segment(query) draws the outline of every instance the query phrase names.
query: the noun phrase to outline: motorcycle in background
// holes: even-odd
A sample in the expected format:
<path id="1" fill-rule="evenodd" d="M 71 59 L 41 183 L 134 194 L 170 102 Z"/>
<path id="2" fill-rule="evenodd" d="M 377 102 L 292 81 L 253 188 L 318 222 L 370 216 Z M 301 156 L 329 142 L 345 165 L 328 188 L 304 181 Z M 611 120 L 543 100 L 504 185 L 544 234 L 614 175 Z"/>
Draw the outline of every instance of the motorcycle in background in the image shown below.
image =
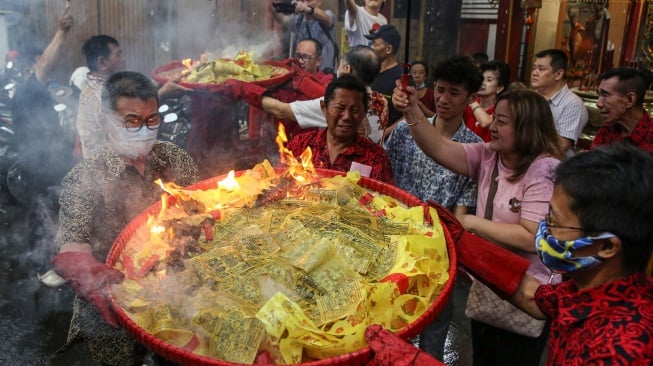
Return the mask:
<path id="1" fill-rule="evenodd" d="M 163 120 L 158 132 L 158 140 L 171 142 L 183 148 L 187 147 L 188 134 L 191 128 L 191 117 L 192 113 L 191 102 L 191 98 L 188 94 L 181 97 L 168 99 L 158 108 Z"/>

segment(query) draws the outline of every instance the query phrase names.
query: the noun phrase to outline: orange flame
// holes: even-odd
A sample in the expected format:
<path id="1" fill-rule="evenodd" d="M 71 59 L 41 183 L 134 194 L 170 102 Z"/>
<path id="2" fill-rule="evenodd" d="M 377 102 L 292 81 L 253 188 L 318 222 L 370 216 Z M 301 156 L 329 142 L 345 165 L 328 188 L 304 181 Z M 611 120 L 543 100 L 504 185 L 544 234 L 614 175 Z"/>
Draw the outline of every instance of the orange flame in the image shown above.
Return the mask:
<path id="1" fill-rule="evenodd" d="M 285 145 L 288 141 L 284 126 L 280 123 L 278 127 L 278 133 L 275 140 L 279 148 L 280 162 L 288 166 L 288 173 L 298 182 L 303 183 L 307 181 L 312 181 L 317 175 L 312 162 L 312 152 L 309 146 L 300 155 L 299 160 L 293 155 L 292 151 L 285 147 Z"/>
<path id="2" fill-rule="evenodd" d="M 188 69 L 191 69 L 192 67 L 192 60 L 191 58 L 187 58 L 187 59 L 182 60 L 182 64 Z"/>
<path id="3" fill-rule="evenodd" d="M 233 170 L 231 170 L 228 174 L 226 178 L 222 180 L 217 183 L 218 187 L 227 191 L 232 191 L 236 190 L 240 188 L 240 186 L 236 180 L 235 178 L 235 174 Z"/>
<path id="4" fill-rule="evenodd" d="M 150 233 L 154 235 L 157 234 L 161 234 L 165 231 L 165 227 L 156 223 L 156 222 L 153 215 L 148 215 L 148 218 L 146 222 L 146 227 L 150 228 Z"/>

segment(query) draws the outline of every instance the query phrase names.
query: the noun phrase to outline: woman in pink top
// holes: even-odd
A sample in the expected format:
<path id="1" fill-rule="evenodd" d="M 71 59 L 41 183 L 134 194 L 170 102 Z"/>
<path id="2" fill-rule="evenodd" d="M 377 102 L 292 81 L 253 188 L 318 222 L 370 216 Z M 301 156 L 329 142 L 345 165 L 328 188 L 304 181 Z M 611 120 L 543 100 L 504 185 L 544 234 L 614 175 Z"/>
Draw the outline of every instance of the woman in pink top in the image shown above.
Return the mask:
<path id="1" fill-rule="evenodd" d="M 529 259 L 532 264 L 528 272 L 543 283 L 548 282 L 550 273 L 537 256 L 534 244 L 534 237 L 539 223 L 546 215 L 553 190 L 553 172 L 563 155 L 548 102 L 536 92 L 528 90 L 514 90 L 501 94 L 497 100 L 494 119 L 490 125 L 491 139 L 489 143 L 464 144 L 446 139 L 438 125 L 434 127 L 427 122 L 417 104 L 415 91 L 411 86 L 405 92 L 398 85 L 393 94 L 393 102 L 398 109 L 403 112 L 414 139 L 427 155 L 454 172 L 477 179 L 479 188 L 476 215 L 464 215 L 459 218 L 465 229 L 513 251 Z M 539 338 L 529 338 L 472 320 L 472 333 L 474 353 L 474 364 L 493 365 L 538 365 L 545 344 L 546 330 Z M 438 113 L 446 112 L 451 96 L 447 89 L 455 90 L 455 85 L 445 85 L 441 91 L 435 89 Z M 491 211 L 485 212 L 494 173 L 497 184 Z"/>

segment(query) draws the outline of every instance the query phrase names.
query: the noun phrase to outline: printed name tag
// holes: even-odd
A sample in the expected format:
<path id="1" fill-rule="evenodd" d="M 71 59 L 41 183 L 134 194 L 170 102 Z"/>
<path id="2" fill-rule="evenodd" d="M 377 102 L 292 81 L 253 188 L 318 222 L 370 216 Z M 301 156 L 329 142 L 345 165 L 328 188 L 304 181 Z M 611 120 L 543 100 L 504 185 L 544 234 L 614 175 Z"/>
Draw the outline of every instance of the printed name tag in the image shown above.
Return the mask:
<path id="1" fill-rule="evenodd" d="M 358 163 L 356 162 L 352 162 L 350 169 L 350 171 L 357 171 L 361 174 L 360 175 L 365 177 L 369 177 L 371 173 L 372 167 L 367 165 Z"/>

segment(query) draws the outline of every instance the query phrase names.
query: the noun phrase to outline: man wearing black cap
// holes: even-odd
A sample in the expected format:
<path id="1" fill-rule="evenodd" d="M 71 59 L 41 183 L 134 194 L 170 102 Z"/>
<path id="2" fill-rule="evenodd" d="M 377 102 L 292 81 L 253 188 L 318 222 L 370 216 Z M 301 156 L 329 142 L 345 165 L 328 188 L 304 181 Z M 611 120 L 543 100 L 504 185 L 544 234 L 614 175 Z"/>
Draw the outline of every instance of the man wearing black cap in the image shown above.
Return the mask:
<path id="1" fill-rule="evenodd" d="M 401 42 L 401 37 L 396 27 L 392 25 L 384 25 L 364 37 L 372 41 L 370 45 L 381 61 L 381 68 L 380 72 L 372 85 L 372 89 L 384 95 L 388 101 L 389 111 L 389 119 L 388 126 L 384 134 L 384 138 L 392 129 L 394 123 L 403 115 L 394 106 L 391 102 L 391 98 L 395 85 L 395 81 L 400 78 L 403 70 L 395 58 Z"/>

